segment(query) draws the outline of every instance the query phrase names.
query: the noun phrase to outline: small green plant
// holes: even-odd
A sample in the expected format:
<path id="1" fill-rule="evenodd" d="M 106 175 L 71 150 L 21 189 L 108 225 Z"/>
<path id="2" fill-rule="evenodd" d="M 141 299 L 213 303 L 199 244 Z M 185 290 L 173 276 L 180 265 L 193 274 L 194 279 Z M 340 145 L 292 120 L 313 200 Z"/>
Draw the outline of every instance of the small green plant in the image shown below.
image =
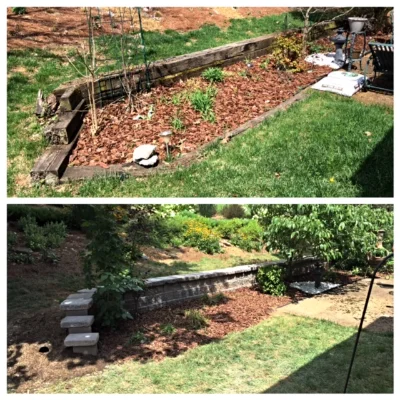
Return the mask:
<path id="1" fill-rule="evenodd" d="M 190 101 L 192 106 L 196 111 L 200 112 L 204 120 L 213 123 L 216 121 L 215 112 L 214 114 L 213 107 L 214 103 L 217 92 L 216 88 L 210 86 L 204 91 L 198 89 L 193 92 L 190 96 Z"/>
<path id="2" fill-rule="evenodd" d="M 172 324 L 168 323 L 160 326 L 160 333 L 165 336 L 169 336 L 173 335 L 176 331 L 176 329 Z"/>
<path id="3" fill-rule="evenodd" d="M 176 94 L 172 96 L 172 101 L 173 105 L 178 106 L 181 104 L 182 100 L 182 96 L 179 92 L 179 94 Z"/>
<path id="4" fill-rule="evenodd" d="M 256 280 L 260 287 L 263 293 L 270 294 L 274 296 L 281 296 L 285 294 L 286 290 L 286 286 L 283 279 L 283 268 L 277 265 L 272 266 L 267 266 L 260 268 L 257 272 Z"/>
<path id="5" fill-rule="evenodd" d="M 270 58 L 267 58 L 267 59 L 263 61 L 260 65 L 260 68 L 264 69 L 268 69 L 267 68 L 270 63 Z"/>
<path id="6" fill-rule="evenodd" d="M 202 297 L 202 302 L 210 306 L 217 305 L 226 301 L 227 300 L 226 296 L 222 293 L 218 293 L 210 295 L 206 294 Z"/>
<path id="7" fill-rule="evenodd" d="M 141 331 L 137 331 L 129 337 L 128 342 L 129 345 L 133 345 L 142 344 L 149 342 L 149 338 L 142 332 Z"/>
<path id="8" fill-rule="evenodd" d="M 184 314 L 185 317 L 188 322 L 190 327 L 195 330 L 201 329 L 206 327 L 208 325 L 208 321 L 202 313 L 198 310 L 186 310 Z"/>
<path id="9" fill-rule="evenodd" d="M 26 14 L 27 10 L 26 12 L 26 7 L 13 7 L 12 10 L 13 14 L 18 15 L 22 15 Z"/>
<path id="10" fill-rule="evenodd" d="M 202 75 L 204 79 L 205 79 L 211 82 L 211 83 L 218 82 L 222 82 L 224 79 L 224 73 L 220 68 L 216 67 L 211 67 L 204 71 Z"/>
<path id="11" fill-rule="evenodd" d="M 31 264 L 34 262 L 34 258 L 32 254 L 15 252 L 16 251 L 9 250 L 7 254 L 8 261 L 18 264 Z"/>
<path id="12" fill-rule="evenodd" d="M 186 127 L 185 126 L 182 120 L 177 116 L 175 116 L 172 120 L 171 125 L 173 129 L 173 130 L 178 131 L 182 130 Z"/>
<path id="13" fill-rule="evenodd" d="M 9 248 L 15 245 L 17 241 L 17 233 L 12 231 L 8 231 L 7 234 L 7 244 L 8 248 Z"/>
<path id="14" fill-rule="evenodd" d="M 389 253 L 390 252 L 386 249 L 382 247 L 383 248 L 378 248 L 373 251 L 373 256 L 378 258 L 382 258 L 387 256 Z"/>

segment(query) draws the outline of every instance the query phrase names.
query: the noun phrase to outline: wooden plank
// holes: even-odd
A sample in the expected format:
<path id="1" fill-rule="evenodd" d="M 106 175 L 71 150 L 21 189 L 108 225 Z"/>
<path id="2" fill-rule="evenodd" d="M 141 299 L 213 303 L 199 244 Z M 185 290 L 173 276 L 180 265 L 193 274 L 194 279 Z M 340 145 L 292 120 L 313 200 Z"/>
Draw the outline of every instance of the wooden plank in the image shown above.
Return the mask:
<path id="1" fill-rule="evenodd" d="M 54 145 L 46 149 L 42 155 L 36 162 L 30 174 L 33 181 L 38 181 L 46 178 L 50 173 L 58 178 L 61 177 L 68 165 L 69 157 L 78 140 L 79 136 L 80 135 L 76 135 L 75 139 L 71 143 L 67 145 Z"/>

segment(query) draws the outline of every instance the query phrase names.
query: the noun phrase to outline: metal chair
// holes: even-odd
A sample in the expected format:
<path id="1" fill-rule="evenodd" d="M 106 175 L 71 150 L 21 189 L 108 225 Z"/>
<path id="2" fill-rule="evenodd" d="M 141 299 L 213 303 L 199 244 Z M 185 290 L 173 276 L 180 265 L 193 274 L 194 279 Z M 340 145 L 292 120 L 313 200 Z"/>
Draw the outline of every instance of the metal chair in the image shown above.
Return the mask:
<path id="1" fill-rule="evenodd" d="M 391 75 L 393 78 L 394 64 L 394 45 L 386 43 L 371 42 L 368 44 L 370 49 L 369 53 L 371 54 L 366 64 L 364 71 L 364 90 L 369 88 L 376 89 L 391 92 L 394 90 L 392 89 L 385 88 L 381 86 L 375 86 L 373 83 L 375 82 L 377 73 L 381 73 L 385 75 Z M 369 67 L 372 61 L 373 66 L 374 70 L 374 77 L 372 83 L 367 80 L 367 76 L 369 71 Z"/>

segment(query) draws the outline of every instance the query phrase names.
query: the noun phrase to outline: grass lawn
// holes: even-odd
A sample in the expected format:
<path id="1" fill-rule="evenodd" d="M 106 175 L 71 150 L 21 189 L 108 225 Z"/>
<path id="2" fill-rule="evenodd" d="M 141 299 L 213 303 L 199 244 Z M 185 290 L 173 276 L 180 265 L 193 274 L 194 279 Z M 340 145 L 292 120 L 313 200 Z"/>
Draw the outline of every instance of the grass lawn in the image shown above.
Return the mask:
<path id="1" fill-rule="evenodd" d="M 170 358 L 158 363 L 154 362 L 145 363 L 129 362 L 107 368 L 104 372 L 53 384 L 43 385 L 41 391 L 47 393 L 342 393 L 355 338 L 356 329 L 342 326 L 327 321 L 293 316 L 282 316 L 272 318 L 244 331 L 228 335 L 224 340 L 195 348 L 175 358 Z M 363 332 L 360 342 L 348 391 L 352 393 L 393 393 L 393 334 L 376 334 Z"/>
<path id="2" fill-rule="evenodd" d="M 311 91 L 309 98 L 292 106 L 289 110 L 280 113 L 225 145 L 215 145 L 209 148 L 203 161 L 170 174 L 143 179 L 112 177 L 97 177 L 83 183 L 77 183 L 56 189 L 41 186 L 18 193 L 21 195 L 50 196 L 109 197 L 276 197 L 391 197 L 393 193 L 393 110 L 379 105 L 366 105 L 354 100 L 332 94 Z"/>

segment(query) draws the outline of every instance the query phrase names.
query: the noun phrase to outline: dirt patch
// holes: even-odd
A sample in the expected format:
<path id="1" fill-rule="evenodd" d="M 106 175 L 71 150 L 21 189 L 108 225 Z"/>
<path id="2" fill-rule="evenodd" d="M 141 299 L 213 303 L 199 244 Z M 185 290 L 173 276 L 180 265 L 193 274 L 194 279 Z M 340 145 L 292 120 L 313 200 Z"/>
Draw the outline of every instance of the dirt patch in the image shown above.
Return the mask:
<path id="1" fill-rule="evenodd" d="M 234 246 L 223 246 L 224 250 L 224 253 L 209 255 L 194 248 L 182 246 L 164 249 L 160 249 L 147 246 L 143 246 L 141 249 L 151 262 L 159 262 L 167 264 L 171 264 L 178 261 L 183 262 L 197 262 L 205 258 L 224 260 L 227 260 L 233 257 L 243 258 L 248 259 L 250 254 L 252 255 L 249 262 L 256 261 L 262 256 L 265 260 L 265 256 L 269 254 L 268 252 L 264 250 L 259 252 L 254 251 L 250 253 Z"/>
<path id="2" fill-rule="evenodd" d="M 160 86 L 155 88 L 149 93 L 140 93 L 136 98 L 137 109 L 134 114 L 127 112 L 127 102 L 113 103 L 102 108 L 99 114 L 99 134 L 93 138 L 90 131 L 91 115 L 86 116 L 79 140 L 70 159 L 70 165 L 106 167 L 113 164 L 132 163 L 132 153 L 134 148 L 142 144 L 158 144 L 158 152 L 161 159 L 166 160 L 166 151 L 159 134 L 164 131 L 172 129 L 173 135 L 171 140 L 170 151 L 174 158 L 194 151 L 201 146 L 210 142 L 254 118 L 276 107 L 305 87 L 315 82 L 331 70 L 327 67 L 314 67 L 304 62 L 304 72 L 292 73 L 277 70 L 271 63 L 265 64 L 269 56 L 264 56 L 253 60 L 253 66 L 249 68 L 244 61 L 224 68 L 225 77 L 223 82 L 215 84 L 217 91 L 213 108 L 215 123 L 206 121 L 191 105 L 190 96 L 196 90 L 206 91 L 210 84 L 204 78 L 198 77 L 179 82 L 170 87 Z M 148 116 L 151 109 L 154 113 L 151 119 L 134 120 L 139 115 Z M 183 125 L 183 129 L 173 128 L 177 118 Z"/>
<path id="3" fill-rule="evenodd" d="M 297 304 L 292 304 L 282 308 L 278 312 L 279 314 L 286 313 L 322 319 L 326 319 L 347 326 L 358 327 L 364 306 L 370 282 L 370 279 L 362 279 L 352 284 L 337 288 L 327 293 L 307 299 Z M 393 298 L 393 280 L 381 279 L 378 278 L 375 282 L 368 307 L 366 317 L 364 324 L 364 329 L 376 332 L 393 332 L 394 301 Z"/>
<path id="4" fill-rule="evenodd" d="M 368 105 L 374 104 L 375 105 L 382 105 L 386 107 L 390 107 L 393 108 L 394 106 L 394 98 L 393 94 L 383 93 L 379 93 L 375 91 L 369 91 L 371 90 L 364 92 L 361 91 L 357 93 L 354 97 L 354 99 Z"/>
<path id="5" fill-rule="evenodd" d="M 87 39 L 88 33 L 86 18 L 83 8 L 73 7 L 27 7 L 27 14 L 21 15 L 14 15 L 11 8 L 7 8 L 7 50 L 33 48 L 46 48 L 51 49 L 76 45 Z M 163 31 L 170 29 L 181 31 L 188 31 L 197 29 L 206 24 L 214 24 L 222 28 L 229 26 L 231 19 L 277 15 L 288 11 L 288 7 L 270 8 L 266 7 L 220 8 L 190 7 L 181 8 L 177 7 L 163 7 L 161 8 L 152 8 L 147 12 L 142 12 L 143 29 L 150 31 Z M 100 8 L 101 14 L 106 14 L 114 8 Z"/>
<path id="6" fill-rule="evenodd" d="M 102 330 L 98 357 L 77 357 L 71 350 L 63 347 L 65 332 L 58 326 L 63 315 L 60 311 L 44 312 L 18 320 L 18 328 L 8 335 L 8 389 L 19 392 L 33 391 L 43 383 L 92 373 L 103 369 L 107 364 L 132 360 L 160 360 L 166 357 L 174 357 L 194 347 L 221 339 L 229 333 L 243 330 L 270 316 L 277 308 L 304 297 L 296 291 L 289 291 L 288 296 L 276 297 L 262 294 L 252 289 L 241 289 L 227 293 L 224 303 L 208 307 L 200 300 L 191 301 L 182 306 L 161 309 L 139 316 L 136 320 L 124 322 L 115 332 Z M 208 327 L 193 331 L 183 313 L 188 309 L 198 310 L 208 319 Z M 161 328 L 167 324 L 171 324 L 175 330 L 171 335 L 163 334 Z M 132 340 L 140 332 L 143 344 Z M 42 346 L 48 347 L 50 351 L 46 353 L 38 352 Z"/>

